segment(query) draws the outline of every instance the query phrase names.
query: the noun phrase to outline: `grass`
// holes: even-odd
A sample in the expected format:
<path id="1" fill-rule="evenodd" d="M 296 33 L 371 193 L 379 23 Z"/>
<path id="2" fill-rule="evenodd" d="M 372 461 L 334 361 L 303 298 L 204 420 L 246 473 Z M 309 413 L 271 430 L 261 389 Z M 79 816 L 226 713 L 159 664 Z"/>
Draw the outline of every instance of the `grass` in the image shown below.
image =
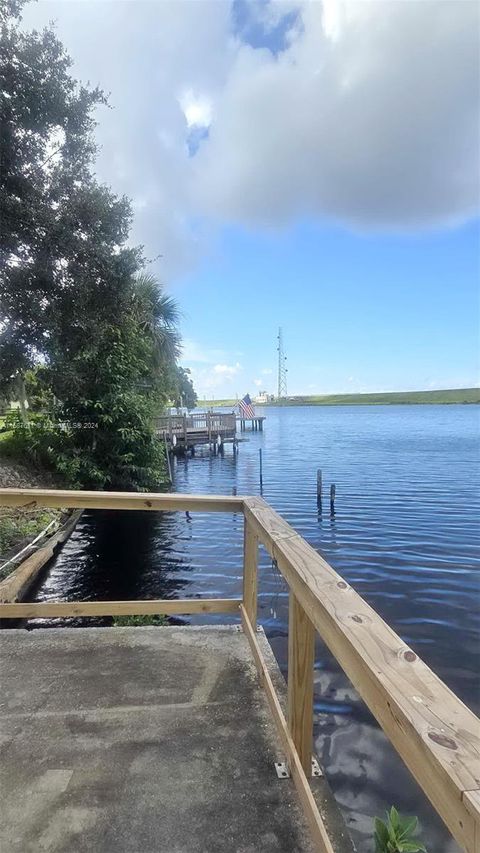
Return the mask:
<path id="1" fill-rule="evenodd" d="M 165 626 L 169 624 L 167 619 L 164 615 L 158 614 L 153 615 L 135 615 L 117 616 L 113 617 L 113 627 L 131 627 L 154 626 Z"/>
<path id="2" fill-rule="evenodd" d="M 19 452 L 18 443 L 15 439 L 13 431 L 4 431 L 0 433 L 0 459 L 3 458 L 15 460 L 22 462 L 22 459 L 19 459 Z"/>
<path id="3" fill-rule="evenodd" d="M 263 408 L 274 405 L 290 406 L 309 405 L 327 406 L 342 405 L 390 405 L 413 404 L 467 404 L 480 403 L 480 388 L 469 388 L 465 389 L 452 389 L 425 391 L 386 392 L 360 394 L 308 395 L 288 397 L 280 402 L 257 404 Z M 238 401 L 225 399 L 212 401 L 198 401 L 202 407 L 235 407 Z"/>
<path id="4" fill-rule="evenodd" d="M 62 514 L 61 509 L 44 509 L 26 510 L 22 508 L 5 507 L 0 510 L 0 562 L 17 552 L 26 544 L 31 541 L 40 533 L 54 520 L 59 520 Z M 13 562 L 0 573 L 1 580 L 17 567 Z"/>

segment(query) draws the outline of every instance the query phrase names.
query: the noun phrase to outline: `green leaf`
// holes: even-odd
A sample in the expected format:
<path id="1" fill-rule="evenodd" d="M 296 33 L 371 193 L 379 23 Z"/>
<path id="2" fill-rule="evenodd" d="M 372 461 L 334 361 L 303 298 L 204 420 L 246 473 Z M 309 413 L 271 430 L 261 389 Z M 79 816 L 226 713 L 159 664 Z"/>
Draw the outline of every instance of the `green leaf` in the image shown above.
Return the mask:
<path id="1" fill-rule="evenodd" d="M 400 819 L 399 814 L 395 807 L 392 805 L 389 813 L 388 814 L 389 821 L 393 829 L 396 831 L 400 828 Z"/>
<path id="2" fill-rule="evenodd" d="M 409 817 L 400 819 L 400 827 L 399 831 L 400 837 L 406 840 L 415 833 L 417 827 L 418 821 L 417 817 L 407 818 Z"/>
<path id="3" fill-rule="evenodd" d="M 376 817 L 374 820 L 375 833 L 376 853 L 386 853 L 388 849 L 389 834 L 387 826 L 384 821 Z"/>

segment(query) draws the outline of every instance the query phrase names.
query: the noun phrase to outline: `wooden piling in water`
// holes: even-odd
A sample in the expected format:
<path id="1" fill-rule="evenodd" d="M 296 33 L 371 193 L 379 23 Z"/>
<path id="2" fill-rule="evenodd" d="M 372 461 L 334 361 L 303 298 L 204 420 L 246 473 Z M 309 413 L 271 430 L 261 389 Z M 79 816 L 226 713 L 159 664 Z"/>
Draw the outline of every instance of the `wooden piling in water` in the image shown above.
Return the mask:
<path id="1" fill-rule="evenodd" d="M 330 510 L 332 514 L 333 514 L 335 510 L 335 506 L 336 488 L 335 484 L 331 484 L 330 489 Z"/>
<path id="2" fill-rule="evenodd" d="M 168 473 L 169 479 L 171 486 L 173 483 L 173 479 L 171 465 L 170 453 L 168 445 L 166 436 L 166 432 L 164 430 L 164 439 L 165 451 L 168 468 Z"/>
<path id="3" fill-rule="evenodd" d="M 321 469 L 317 469 L 317 505 L 321 507 L 322 499 L 322 471 Z"/>
<path id="4" fill-rule="evenodd" d="M 262 454 L 262 450 L 263 449 L 259 448 L 259 464 L 260 486 L 262 489 L 263 483 L 263 465 Z"/>

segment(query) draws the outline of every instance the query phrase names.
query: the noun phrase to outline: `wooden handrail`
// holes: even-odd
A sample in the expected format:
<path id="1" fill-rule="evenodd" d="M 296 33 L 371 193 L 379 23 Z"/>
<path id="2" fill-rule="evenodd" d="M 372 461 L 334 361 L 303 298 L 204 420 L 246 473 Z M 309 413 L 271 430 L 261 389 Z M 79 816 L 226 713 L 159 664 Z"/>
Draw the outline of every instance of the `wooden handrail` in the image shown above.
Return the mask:
<path id="1" fill-rule="evenodd" d="M 480 790 L 480 724 L 478 719 L 417 655 L 308 543 L 260 498 L 246 498 L 244 504 L 245 518 L 276 563 L 299 603 L 359 693 L 457 841 L 470 853 L 479 850 L 480 812 L 473 816 L 472 798 L 466 804 L 466 793 Z"/>
<path id="2" fill-rule="evenodd" d="M 0 506 L 43 507 L 61 507 L 95 509 L 185 511 L 228 512 L 243 512 L 243 498 L 239 496 L 193 495 L 173 493 L 148 493 L 69 490 L 13 489 L 0 489 Z"/>
<path id="3" fill-rule="evenodd" d="M 46 618 L 94 617 L 106 617 L 124 615 L 183 615 L 203 613 L 238 613 L 242 601 L 238 599 L 167 599 L 131 601 L 75 601 L 0 603 L 0 618 L 17 619 Z"/>
<path id="4" fill-rule="evenodd" d="M 22 604 L 0 604 L 0 618 L 16 618 L 34 615 L 66 615 L 65 608 L 77 608 L 77 615 L 122 613 L 183 612 L 239 612 L 257 663 L 301 799 L 316 836 L 319 850 L 328 850 L 320 816 L 313 813 L 314 802 L 305 786 L 311 757 L 313 690 L 313 637 L 317 630 L 460 845 L 469 853 L 480 851 L 480 744 L 478 719 L 376 613 L 295 530 L 261 498 L 170 494 L 124 493 L 18 489 L 0 489 L 0 506 L 67 506 L 72 508 L 238 512 L 244 513 L 244 587 L 242 603 L 235 600 L 205 599 L 172 602 L 69 602 Z M 277 700 L 268 694 L 273 687 L 265 675 L 266 665 L 257 659 L 260 652 L 255 640 L 258 544 L 263 544 L 290 587 L 288 713 L 286 723 Z"/>

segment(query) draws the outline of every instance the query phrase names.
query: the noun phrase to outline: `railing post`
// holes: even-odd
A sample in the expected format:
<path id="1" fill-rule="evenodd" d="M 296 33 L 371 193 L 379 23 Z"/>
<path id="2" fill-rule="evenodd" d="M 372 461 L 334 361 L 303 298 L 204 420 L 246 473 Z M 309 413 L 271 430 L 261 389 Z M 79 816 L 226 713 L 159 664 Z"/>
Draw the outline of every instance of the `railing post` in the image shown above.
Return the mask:
<path id="1" fill-rule="evenodd" d="M 303 768 L 308 779 L 311 775 L 313 728 L 313 682 L 315 639 L 315 628 L 292 591 L 290 591 L 289 598 L 288 668 L 288 726 Z"/>
<path id="2" fill-rule="evenodd" d="M 258 582 L 257 578 L 258 558 L 258 539 L 245 518 L 244 523 L 244 555 L 243 578 L 243 604 L 247 615 L 253 629 L 256 630 L 257 612 L 257 586 Z"/>

